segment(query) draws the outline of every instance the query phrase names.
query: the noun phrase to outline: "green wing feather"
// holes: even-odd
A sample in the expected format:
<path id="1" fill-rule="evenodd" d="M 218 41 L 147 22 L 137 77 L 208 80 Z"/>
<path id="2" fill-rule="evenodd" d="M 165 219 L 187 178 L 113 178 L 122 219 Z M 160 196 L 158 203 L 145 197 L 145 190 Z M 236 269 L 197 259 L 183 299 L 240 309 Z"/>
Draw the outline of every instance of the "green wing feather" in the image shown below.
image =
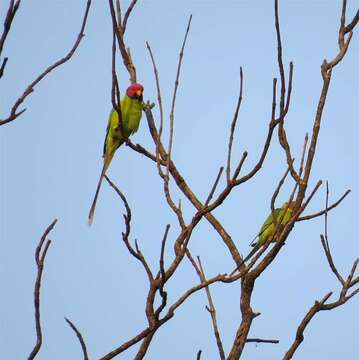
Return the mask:
<path id="1" fill-rule="evenodd" d="M 257 251 L 266 241 L 270 236 L 272 236 L 276 229 L 276 224 L 280 221 L 281 226 L 285 226 L 289 221 L 293 212 L 292 208 L 288 207 L 288 203 L 284 203 L 281 208 L 274 209 L 276 210 L 268 216 L 262 226 L 259 233 L 256 238 L 259 238 L 257 242 L 253 244 L 253 248 L 249 254 L 244 258 L 242 262 L 231 274 L 232 275 L 248 260 L 254 255 Z M 276 240 L 277 235 L 273 238 Z"/>
<path id="2" fill-rule="evenodd" d="M 132 99 L 126 96 L 121 101 L 121 109 L 123 130 L 122 134 L 119 124 L 119 119 L 117 111 L 113 109 L 111 110 L 107 126 L 105 139 L 103 149 L 103 154 L 104 162 L 96 190 L 95 196 L 91 207 L 88 219 L 90 225 L 92 223 L 98 195 L 102 182 L 104 176 L 117 149 L 122 145 L 126 138 L 127 138 L 138 130 L 142 113 L 142 101 L 138 99 Z"/>

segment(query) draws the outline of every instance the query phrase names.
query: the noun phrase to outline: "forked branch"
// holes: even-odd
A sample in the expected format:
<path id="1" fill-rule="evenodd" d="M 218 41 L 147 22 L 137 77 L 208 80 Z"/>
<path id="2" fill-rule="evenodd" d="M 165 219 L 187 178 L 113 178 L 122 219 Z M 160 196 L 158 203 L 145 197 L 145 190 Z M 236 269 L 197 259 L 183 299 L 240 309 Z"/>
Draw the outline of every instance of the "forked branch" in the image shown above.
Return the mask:
<path id="1" fill-rule="evenodd" d="M 19 107 L 25 100 L 34 90 L 35 87 L 38 83 L 55 69 L 60 66 L 69 61 L 74 54 L 78 47 L 82 39 L 85 35 L 84 32 L 91 4 L 91 0 L 87 0 L 85 11 L 80 30 L 78 34 L 75 42 L 73 46 L 68 53 L 64 57 L 57 61 L 46 69 L 27 87 L 23 93 L 16 101 L 12 108 L 8 117 L 4 119 L 0 119 L 0 126 L 8 123 L 14 120 L 27 110 L 25 108 L 19 111 L 18 110 Z"/>
<path id="2" fill-rule="evenodd" d="M 35 254 L 35 260 L 37 267 L 37 275 L 35 283 L 34 292 L 35 323 L 37 340 L 35 345 L 30 354 L 28 358 L 30 360 L 34 359 L 41 348 L 42 342 L 41 314 L 40 311 L 40 297 L 41 283 L 44 266 L 44 264 L 48 249 L 51 243 L 51 239 L 46 241 L 48 235 L 54 227 L 58 219 L 55 219 L 47 228 L 43 234 L 36 249 Z"/>

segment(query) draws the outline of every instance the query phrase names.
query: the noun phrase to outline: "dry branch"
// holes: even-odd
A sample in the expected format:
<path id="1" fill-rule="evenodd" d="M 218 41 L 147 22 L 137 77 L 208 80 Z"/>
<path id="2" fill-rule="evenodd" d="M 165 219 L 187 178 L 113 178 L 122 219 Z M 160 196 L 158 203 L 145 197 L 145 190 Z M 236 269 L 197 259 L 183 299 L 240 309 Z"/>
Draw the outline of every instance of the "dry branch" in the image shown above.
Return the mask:
<path id="1" fill-rule="evenodd" d="M 134 150 L 146 156 L 156 163 L 158 171 L 164 182 L 164 192 L 168 203 L 177 216 L 181 228 L 175 242 L 175 257 L 170 262 L 166 257 L 167 269 L 164 260 L 165 245 L 169 228 L 168 224 L 161 243 L 160 268 L 156 276 L 149 277 L 150 287 L 147 297 L 146 306 L 147 327 L 133 338 L 102 358 L 102 360 L 112 358 L 136 343 L 142 341 L 135 358 L 140 360 L 144 357 L 156 331 L 174 316 L 175 312 L 192 294 L 205 288 L 210 305 L 209 309 L 218 345 L 219 333 L 213 309 L 214 307 L 208 286 L 216 282 L 231 283 L 241 278 L 241 305 L 242 321 L 239 325 L 228 360 L 239 359 L 246 342 L 263 342 L 276 343 L 278 340 L 268 340 L 257 338 L 247 338 L 253 319 L 260 314 L 253 312 L 251 305 L 251 296 L 256 280 L 275 258 L 286 240 L 296 221 L 306 218 L 300 216 L 320 186 L 320 180 L 308 196 L 306 192 L 314 157 L 321 119 L 329 85 L 332 68 L 341 61 L 345 54 L 352 36 L 352 31 L 358 21 L 354 19 L 349 25 L 345 26 L 345 6 L 344 4 L 339 35 L 339 54 L 330 62 L 324 61 L 322 66 L 323 86 L 314 123 L 307 157 L 305 161 L 308 139 L 306 135 L 303 147 L 299 173 L 293 168 L 293 158 L 285 130 L 285 119 L 290 107 L 294 64 L 290 63 L 287 90 L 282 54 L 282 47 L 279 23 L 278 1 L 275 0 L 275 28 L 277 36 L 277 56 L 280 78 L 279 114 L 276 119 L 277 79 L 273 79 L 273 89 L 272 112 L 267 135 L 260 157 L 248 173 L 239 177 L 243 165 L 247 157 L 247 152 L 244 152 L 231 178 L 231 157 L 234 134 L 241 101 L 243 76 L 241 72 L 240 94 L 231 127 L 227 158 L 227 184 L 220 192 L 218 196 L 213 199 L 223 168 L 220 171 L 205 203 L 200 202 L 177 168 L 171 157 L 174 133 L 174 112 L 184 48 L 191 22 L 190 17 L 179 58 L 170 114 L 170 126 L 169 143 L 166 151 L 161 139 L 163 128 L 163 112 L 158 71 L 151 48 L 146 44 L 150 54 L 156 80 L 157 96 L 160 107 L 160 130 L 157 130 L 152 112 L 153 105 L 149 102 L 143 105 L 148 125 L 157 152 L 153 154 L 139 144 L 135 145 L 128 140 L 127 144 Z M 194 230 L 203 217 L 206 217 L 221 237 L 238 267 L 242 260 L 235 244 L 220 222 L 211 213 L 226 200 L 234 188 L 248 181 L 258 173 L 264 163 L 273 138 L 273 133 L 277 125 L 279 141 L 286 155 L 288 170 L 281 180 L 272 198 L 271 207 L 273 212 L 276 198 L 289 172 L 296 182 L 290 197 L 291 202 L 299 188 L 292 217 L 283 229 L 276 226 L 279 239 L 273 247 L 255 267 L 258 258 L 236 276 L 217 275 L 207 281 L 201 266 L 194 265 L 201 279 L 201 283 L 189 289 L 171 305 L 167 309 L 167 294 L 164 287 L 178 268 L 186 254 L 190 258 L 188 244 Z M 129 73 L 132 83 L 136 78 L 135 68 L 129 51 L 126 47 L 123 39 L 128 17 L 137 1 L 132 1 L 121 23 L 121 7 L 117 0 L 117 18 L 113 1 L 109 0 L 114 30 L 123 61 Z M 341 305 L 358 293 L 358 289 L 347 294 L 348 289 L 359 283 L 359 277 L 354 277 L 358 261 L 353 264 L 352 270 L 344 284 L 340 297 L 335 303 L 324 304 L 330 296 L 323 298 L 321 306 L 315 304 L 315 311 L 324 310 Z M 170 176 L 174 180 L 177 186 L 196 209 L 188 226 L 184 222 L 181 209 L 172 199 L 169 190 Z M 128 250 L 140 257 L 141 253 L 136 242 L 136 250 L 129 245 L 127 234 Z M 162 301 L 155 310 L 155 300 L 159 293 Z M 223 346 L 218 346 L 221 358 L 224 358 Z M 126 228 L 129 215 L 125 204 L 127 212 L 125 219 Z M 346 28 L 350 35 L 345 40 Z M 325 214 L 331 208 L 326 206 Z M 317 212 L 313 217 L 320 216 Z M 166 166 L 166 173 L 162 170 Z"/>
<path id="2" fill-rule="evenodd" d="M 271 339 L 252 338 L 247 338 L 246 342 L 249 343 L 255 342 L 256 343 L 269 343 L 278 344 L 279 342 L 279 340 Z"/>
<path id="3" fill-rule="evenodd" d="M 75 325 L 67 318 L 65 316 L 65 320 L 71 328 L 75 333 L 79 341 L 83 352 L 84 360 L 88 360 L 88 357 L 86 345 L 82 335 Z"/>
<path id="4" fill-rule="evenodd" d="M 2 55 L 3 47 L 4 45 L 7 37 L 10 31 L 12 23 L 15 17 L 17 11 L 21 3 L 21 0 L 17 0 L 15 4 L 15 0 L 10 0 L 9 5 L 6 16 L 4 22 L 4 29 L 2 34 L 0 38 L 0 60 Z M 3 75 L 8 58 L 4 56 L 0 69 L 0 80 Z"/>
<path id="5" fill-rule="evenodd" d="M 109 179 L 107 175 L 104 175 L 104 177 L 109 184 L 115 191 L 121 199 L 125 207 L 126 211 L 126 215 L 123 215 L 126 230 L 122 234 L 122 238 L 127 248 L 131 255 L 141 262 L 147 274 L 150 283 L 153 279 L 153 275 L 151 270 L 144 256 L 140 250 L 136 240 L 135 245 L 136 249 L 133 248 L 129 241 L 129 237 L 131 229 L 131 216 L 132 216 L 130 207 L 125 196 L 124 195 L 113 182 Z"/>
<path id="6" fill-rule="evenodd" d="M 212 321 L 213 328 L 219 354 L 221 360 L 225 359 L 225 354 L 218 327 L 218 324 L 216 314 L 216 309 L 213 302 L 211 293 L 209 287 L 205 288 L 209 306 L 204 307 L 210 314 Z M 206 279 L 202 264 L 199 256 L 197 256 L 198 266 L 196 263 L 191 254 L 187 249 L 186 254 L 202 283 L 207 280 Z"/>
<path id="7" fill-rule="evenodd" d="M 45 241 L 48 235 L 54 227 L 58 219 L 55 219 L 47 228 L 43 234 L 36 249 L 35 254 L 35 260 L 37 267 L 37 275 L 35 283 L 34 292 L 35 323 L 37 340 L 35 345 L 28 358 L 30 360 L 34 359 L 39 351 L 41 347 L 42 343 L 42 335 L 40 305 L 40 293 L 42 276 L 44 267 L 44 263 L 48 249 L 52 241 L 50 240 Z"/>
<path id="8" fill-rule="evenodd" d="M 226 174 L 227 178 L 227 184 L 229 184 L 231 180 L 231 162 L 232 150 L 234 135 L 235 130 L 238 118 L 240 108 L 243 96 L 243 74 L 242 67 L 240 67 L 240 88 L 239 95 L 236 107 L 231 126 L 229 141 L 228 147 L 227 160 Z M 237 177 L 239 173 L 240 172 L 238 172 Z M 235 181 L 236 177 L 234 177 Z"/>
<path id="9" fill-rule="evenodd" d="M 184 38 L 181 49 L 179 55 L 179 59 L 177 69 L 175 82 L 174 89 L 171 106 L 170 117 L 170 128 L 169 141 L 167 153 L 168 153 L 167 160 L 167 177 L 169 174 L 169 166 L 171 159 L 173 139 L 174 123 L 174 113 L 177 94 L 181 69 L 183 58 L 184 51 L 187 39 L 191 24 L 192 19 L 192 15 L 190 15 L 187 26 Z"/>
<path id="10" fill-rule="evenodd" d="M 324 224 L 325 234 L 320 236 L 324 252 L 330 268 L 333 273 L 342 287 L 339 296 L 339 298 L 331 303 L 326 303 L 329 298 L 332 294 L 331 292 L 324 296 L 320 301 L 316 301 L 307 313 L 298 327 L 294 341 L 283 358 L 283 360 L 288 360 L 292 358 L 295 352 L 304 339 L 304 331 L 314 316 L 319 312 L 325 310 L 331 310 L 344 304 L 354 296 L 359 293 L 359 288 L 348 294 L 348 290 L 357 284 L 352 282 L 359 260 L 358 258 L 354 262 L 351 270 L 346 279 L 339 273 L 331 255 L 328 238 L 328 217 L 329 187 L 327 181 L 326 186 L 325 216 L 325 226 Z"/>
<path id="11" fill-rule="evenodd" d="M 130 80 L 132 84 L 137 82 L 136 69 L 131 57 L 129 50 L 126 47 L 124 40 L 124 32 L 126 29 L 127 22 L 133 8 L 136 2 L 137 1 L 133 1 L 125 14 L 126 20 L 122 25 L 117 19 L 114 5 L 113 0 L 109 0 L 110 12 L 112 20 L 113 26 L 117 41 L 118 45 L 123 61 L 123 63 L 127 70 L 130 76 Z M 120 9 L 118 5 L 117 9 Z M 123 24 L 125 27 L 124 29 Z"/>
<path id="12" fill-rule="evenodd" d="M 26 111 L 26 107 L 18 112 L 17 111 L 19 107 L 29 95 L 33 92 L 35 87 L 39 82 L 56 68 L 60 66 L 70 60 L 73 55 L 78 47 L 82 39 L 85 35 L 84 32 L 91 4 L 91 0 L 87 0 L 87 4 L 85 9 L 85 13 L 82 22 L 81 26 L 80 31 L 77 36 L 76 40 L 73 46 L 67 54 L 62 58 L 50 66 L 45 70 L 28 86 L 20 97 L 16 101 L 12 108 L 8 117 L 4 119 L 0 119 L 0 126 L 8 123 L 14 120 L 19 116 Z"/>

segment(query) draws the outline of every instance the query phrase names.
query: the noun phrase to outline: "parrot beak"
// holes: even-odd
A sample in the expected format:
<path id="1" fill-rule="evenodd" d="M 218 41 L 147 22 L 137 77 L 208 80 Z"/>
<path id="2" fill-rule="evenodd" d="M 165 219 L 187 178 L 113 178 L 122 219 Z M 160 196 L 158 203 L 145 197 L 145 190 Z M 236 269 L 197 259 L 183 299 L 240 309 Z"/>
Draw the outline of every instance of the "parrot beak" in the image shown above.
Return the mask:
<path id="1" fill-rule="evenodd" d="M 136 93 L 136 94 L 139 98 L 142 94 L 142 90 L 137 90 Z"/>

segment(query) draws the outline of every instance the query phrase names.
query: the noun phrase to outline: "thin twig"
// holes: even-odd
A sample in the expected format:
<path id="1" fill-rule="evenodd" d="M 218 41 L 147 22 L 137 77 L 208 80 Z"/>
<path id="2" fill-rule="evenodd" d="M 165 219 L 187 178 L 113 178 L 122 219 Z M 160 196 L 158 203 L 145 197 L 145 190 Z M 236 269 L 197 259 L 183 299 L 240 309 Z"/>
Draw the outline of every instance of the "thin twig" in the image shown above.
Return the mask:
<path id="1" fill-rule="evenodd" d="M 249 343 L 255 342 L 256 343 L 267 343 L 278 344 L 279 342 L 279 340 L 271 339 L 252 338 L 247 338 L 246 342 Z"/>
<path id="2" fill-rule="evenodd" d="M 344 286 L 344 282 L 345 283 L 343 279 L 336 268 L 330 250 L 328 238 L 328 210 L 329 192 L 329 188 L 328 181 L 326 181 L 326 194 L 325 207 L 324 228 L 324 236 L 322 235 L 320 236 L 322 245 L 329 264 L 332 271 L 335 275 L 340 283 Z"/>
<path id="3" fill-rule="evenodd" d="M 133 9 L 137 2 L 137 0 L 132 0 L 132 1 L 129 6 L 125 13 L 122 25 L 122 33 L 124 36 L 126 28 L 128 19 Z"/>
<path id="4" fill-rule="evenodd" d="M 164 292 L 164 285 L 166 282 L 166 274 L 164 264 L 164 257 L 166 241 L 168 236 L 168 233 L 170 228 L 170 224 L 167 224 L 161 245 L 160 264 L 160 271 L 161 279 L 159 287 L 159 292 L 162 299 L 162 302 L 160 306 L 155 312 L 156 318 L 165 307 L 167 303 L 167 294 L 165 290 Z"/>
<path id="5" fill-rule="evenodd" d="M 209 307 L 206 307 L 211 316 L 213 327 L 214 332 L 218 349 L 220 357 L 221 360 L 225 360 L 225 355 L 224 350 L 219 331 L 218 326 L 218 324 L 216 314 L 216 309 L 214 305 L 209 287 L 206 287 L 205 290 L 207 295 Z M 200 278 L 201 282 L 207 281 L 206 280 L 206 278 L 202 264 L 199 256 L 197 256 L 197 260 L 199 265 L 200 273 Z"/>
<path id="6" fill-rule="evenodd" d="M 5 57 L 3 60 L 2 64 L 0 68 L 0 79 L 1 79 L 4 73 L 5 67 L 8 60 L 8 57 Z"/>
<path id="7" fill-rule="evenodd" d="M 160 166 L 159 145 L 161 141 L 162 134 L 163 130 L 163 108 L 161 92 L 160 87 L 159 73 L 156 64 L 152 50 L 148 42 L 146 42 L 147 49 L 148 49 L 153 67 L 153 70 L 155 75 L 157 94 L 157 98 L 159 106 L 160 112 L 160 125 L 158 133 L 158 137 L 159 141 L 156 144 L 156 159 L 158 170 L 161 176 L 162 171 Z"/>
<path id="8" fill-rule="evenodd" d="M 166 227 L 164 235 L 162 241 L 161 246 L 160 265 L 160 270 L 162 281 L 163 282 L 165 282 L 166 277 L 165 277 L 164 258 L 164 254 L 165 246 L 168 234 L 170 228 L 170 224 L 167 224 Z"/>
<path id="9" fill-rule="evenodd" d="M 215 181 L 210 192 L 204 205 L 205 206 L 207 206 L 211 200 L 217 187 L 221 176 L 224 169 L 222 165 L 220 168 Z"/>
<path id="10" fill-rule="evenodd" d="M 242 157 L 238 164 L 238 165 L 235 170 L 233 174 L 232 182 L 234 183 L 237 179 L 240 173 L 245 160 L 246 160 L 247 156 L 248 156 L 248 152 L 246 151 L 244 151 L 242 155 Z"/>
<path id="11" fill-rule="evenodd" d="M 120 24 L 122 24 L 122 12 L 121 7 L 120 0 L 116 0 L 116 8 L 117 22 Z"/>
<path id="12" fill-rule="evenodd" d="M 186 43 L 187 38 L 190 28 L 192 17 L 192 15 L 190 15 L 186 30 L 185 35 L 179 55 L 179 59 L 178 63 L 176 76 L 174 90 L 172 100 L 170 115 L 170 132 L 169 139 L 167 163 L 167 177 L 169 174 L 169 166 L 171 158 L 172 150 L 173 139 L 174 125 L 174 115 L 175 105 L 178 87 L 181 68 L 183 57 L 184 50 Z"/>
<path id="13" fill-rule="evenodd" d="M 10 114 L 6 119 L 0 120 L 0 126 L 10 122 L 14 120 L 26 110 L 25 108 L 17 112 L 18 107 L 22 104 L 27 97 L 34 91 L 34 87 L 45 77 L 56 68 L 63 64 L 69 60 L 70 60 L 73 55 L 78 47 L 83 37 L 85 36 L 84 31 L 88 16 L 91 4 L 91 0 L 87 0 L 87 3 L 84 16 L 83 18 L 81 27 L 76 40 L 73 46 L 67 54 L 67 55 L 50 66 L 44 71 L 27 87 L 23 93 L 17 100 L 11 109 Z"/>
<path id="14" fill-rule="evenodd" d="M 14 0 L 10 0 L 9 5 L 6 16 L 4 22 L 4 29 L 2 34 L 0 38 L 0 56 L 1 56 L 3 49 L 4 44 L 7 37 L 11 28 L 12 22 L 21 3 L 21 0 L 17 0 L 15 4 Z"/>
<path id="15" fill-rule="evenodd" d="M 150 45 L 146 41 L 147 48 L 149 52 L 155 76 L 156 82 L 157 94 L 157 98 L 159 103 L 160 113 L 160 126 L 158 134 L 156 128 L 154 129 L 157 135 L 155 143 L 156 147 L 156 161 L 157 165 L 158 173 L 164 182 L 164 191 L 167 203 L 176 215 L 180 225 L 183 230 L 185 227 L 185 222 L 183 216 L 182 211 L 180 207 L 176 205 L 172 198 L 170 191 L 169 180 L 169 175 L 167 171 L 165 175 L 161 168 L 161 160 L 159 154 L 160 153 L 159 149 L 161 142 L 161 138 L 163 130 L 163 110 L 162 99 L 160 90 L 160 86 L 158 70 L 155 61 Z M 165 164 L 168 165 L 168 163 Z"/>
<path id="16" fill-rule="evenodd" d="M 287 95 L 287 99 L 285 99 L 286 93 L 286 86 L 282 53 L 282 47 L 279 20 L 278 0 L 275 0 L 275 25 L 277 40 L 277 59 L 280 75 L 281 82 L 280 97 L 280 109 L 279 122 L 278 135 L 280 144 L 285 152 L 288 166 L 290 166 L 290 171 L 291 175 L 296 182 L 299 183 L 300 179 L 298 175 L 294 169 L 292 165 L 292 160 L 293 156 L 291 154 L 290 146 L 287 139 L 286 134 L 284 127 L 284 119 L 288 112 L 290 101 L 292 87 L 293 71 L 293 63 L 290 61 L 289 82 Z"/>
<path id="17" fill-rule="evenodd" d="M 304 331 L 309 323 L 316 314 L 318 312 L 319 312 L 324 304 L 332 294 L 330 291 L 329 293 L 324 296 L 320 301 L 315 301 L 314 305 L 313 305 L 307 313 L 298 327 L 295 339 L 283 358 L 283 360 L 290 360 L 293 356 L 295 352 L 304 339 L 304 334 L 303 336 Z"/>
<path id="18" fill-rule="evenodd" d="M 140 261 L 144 268 L 148 276 L 149 282 L 153 281 L 153 275 L 151 270 L 144 256 L 138 247 L 137 241 L 136 243 L 135 241 L 136 251 L 132 246 L 129 241 L 129 237 L 131 229 L 131 210 L 126 198 L 122 192 L 118 188 L 108 177 L 106 174 L 104 177 L 109 184 L 115 191 L 121 199 L 125 207 L 126 211 L 126 215 L 123 215 L 125 223 L 126 230 L 122 234 L 122 238 L 127 248 L 131 255 L 135 257 L 139 261 Z"/>
<path id="19" fill-rule="evenodd" d="M 175 311 L 193 294 L 201 290 L 205 287 L 210 285 L 216 282 L 230 282 L 233 280 L 227 281 L 229 280 L 224 274 L 220 274 L 216 276 L 209 279 L 205 282 L 197 285 L 189 289 L 176 300 L 169 309 L 166 315 L 156 323 L 155 327 L 152 328 L 148 327 L 129 340 L 99 359 L 100 360 L 109 360 L 128 349 L 130 347 L 142 340 L 147 336 L 152 333 L 156 331 L 160 327 L 168 321 L 175 315 Z"/>
<path id="20" fill-rule="evenodd" d="M 75 333 L 79 341 L 83 352 L 84 360 L 88 360 L 88 355 L 86 346 L 85 342 L 81 333 L 77 328 L 69 319 L 65 317 L 65 320 L 71 328 Z"/>
<path id="21" fill-rule="evenodd" d="M 234 134 L 237 122 L 239 112 L 242 100 L 243 86 L 243 74 L 242 67 L 240 67 L 240 88 L 239 95 L 235 111 L 231 125 L 231 129 L 230 133 L 228 149 L 227 160 L 226 174 L 227 178 L 227 184 L 229 184 L 231 179 L 231 173 L 230 169 L 231 165 L 231 161 L 232 149 Z"/>
<path id="22" fill-rule="evenodd" d="M 321 216 L 325 214 L 339 205 L 351 191 L 350 189 L 346 191 L 336 202 L 329 206 L 328 207 L 327 209 L 324 209 L 313 214 L 307 215 L 300 217 L 299 217 L 297 221 L 303 221 L 313 219 L 313 218 Z"/>
<path id="23" fill-rule="evenodd" d="M 294 159 L 292 159 L 292 162 L 290 166 L 288 166 L 286 171 L 283 175 L 278 184 L 272 196 L 271 201 L 271 210 L 272 216 L 275 222 L 276 222 L 276 217 L 274 216 L 275 204 L 276 199 L 284 183 L 287 176 L 290 171 L 290 167 L 291 167 L 294 161 Z M 280 224 L 280 220 L 278 220 L 279 222 Z M 285 214 L 285 211 L 284 212 Z"/>
<path id="24" fill-rule="evenodd" d="M 123 126 L 122 113 L 121 107 L 120 104 L 120 93 L 118 80 L 116 70 L 116 29 L 114 23 L 113 26 L 113 32 L 112 53 L 112 76 L 111 97 L 112 107 L 114 108 L 117 113 L 119 121 L 119 125 L 120 133 L 124 134 Z"/>
<path id="25" fill-rule="evenodd" d="M 130 76 L 130 81 L 132 84 L 137 82 L 136 69 L 133 63 L 129 52 L 124 42 L 123 35 L 123 31 L 122 24 L 118 22 L 118 18 L 116 15 L 115 6 L 114 8 L 113 0 L 109 0 L 110 13 L 111 15 L 113 26 L 115 30 L 117 40 L 119 49 L 122 57 L 123 62 Z M 127 24 L 127 19 L 126 22 Z"/>
<path id="26" fill-rule="evenodd" d="M 346 26 L 345 26 L 344 31 L 345 35 L 347 33 L 350 33 L 355 27 L 358 24 L 359 20 L 359 11 L 358 9 L 352 21 Z"/>
<path id="27" fill-rule="evenodd" d="M 41 347 L 42 343 L 42 336 L 40 306 L 40 294 L 42 275 L 44 267 L 44 263 L 48 249 L 52 241 L 50 240 L 45 241 L 48 235 L 54 227 L 58 219 L 55 219 L 47 228 L 43 234 L 36 249 L 35 254 L 35 259 L 37 267 L 37 275 L 35 283 L 34 292 L 35 323 L 36 329 L 36 334 L 37 338 L 36 343 L 27 360 L 31 360 L 35 358 Z"/>
<path id="28" fill-rule="evenodd" d="M 321 242 L 326 256 L 330 267 L 332 271 L 340 282 L 344 285 L 344 281 L 343 279 L 336 268 L 333 260 L 329 246 L 329 243 L 327 239 L 325 239 L 323 235 L 320 235 Z"/>

